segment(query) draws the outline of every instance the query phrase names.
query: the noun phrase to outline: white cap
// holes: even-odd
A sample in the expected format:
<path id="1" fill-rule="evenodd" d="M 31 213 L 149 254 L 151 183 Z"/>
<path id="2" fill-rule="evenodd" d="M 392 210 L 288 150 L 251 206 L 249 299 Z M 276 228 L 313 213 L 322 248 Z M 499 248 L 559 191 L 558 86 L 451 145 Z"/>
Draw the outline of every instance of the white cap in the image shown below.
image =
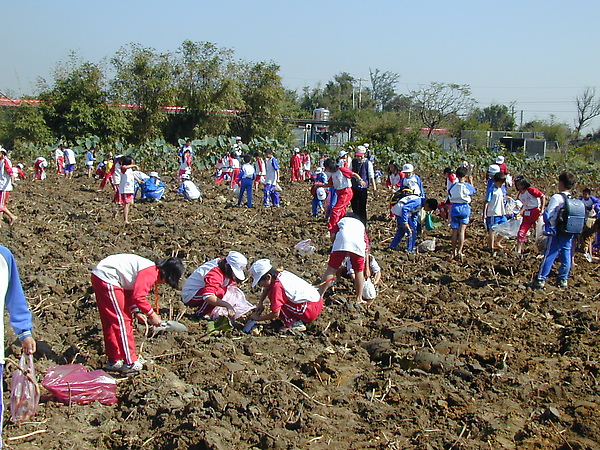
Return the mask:
<path id="1" fill-rule="evenodd" d="M 185 173 L 180 177 L 183 179 L 190 179 L 190 175 L 186 173 Z"/>
<path id="2" fill-rule="evenodd" d="M 260 259 L 253 263 L 249 270 L 249 272 L 253 279 L 252 287 L 255 287 L 263 276 L 272 269 L 272 265 L 269 259 Z"/>
<path id="3" fill-rule="evenodd" d="M 22 163 L 18 163 L 16 166 L 22 169 L 24 168 L 23 164 Z"/>
<path id="4" fill-rule="evenodd" d="M 500 168 L 497 164 L 493 164 L 489 166 L 488 169 L 487 173 L 491 175 L 495 175 L 495 174 L 500 172 Z"/>
<path id="5" fill-rule="evenodd" d="M 158 172 L 153 171 L 149 173 L 150 178 L 151 177 L 154 177 L 158 179 L 159 177 L 159 176 Z"/>
<path id="6" fill-rule="evenodd" d="M 459 167 L 462 167 L 469 168 L 469 162 L 465 160 L 460 163 Z"/>
<path id="7" fill-rule="evenodd" d="M 347 151 L 343 150 L 342 149 L 339 153 L 339 156 L 340 158 L 345 156 L 349 153 Z"/>
<path id="8" fill-rule="evenodd" d="M 501 156 L 501 155 L 497 157 L 495 161 L 496 164 L 503 164 L 505 160 L 504 156 Z"/>
<path id="9" fill-rule="evenodd" d="M 369 148 L 370 144 L 368 143 L 364 143 L 363 145 L 365 148 Z"/>
<path id="10" fill-rule="evenodd" d="M 226 261 L 232 269 L 233 273 L 238 280 L 244 280 L 246 276 L 245 275 L 244 270 L 247 264 L 247 260 L 245 256 L 240 253 L 235 251 L 232 251 L 227 254 Z"/>
<path id="11" fill-rule="evenodd" d="M 409 164 L 404 164 L 401 172 L 406 173 L 410 173 L 414 172 L 414 167 L 412 164 L 408 163 Z"/>
<path id="12" fill-rule="evenodd" d="M 320 174 L 323 173 L 323 168 L 319 167 L 316 168 L 314 173 L 316 174 Z"/>
<path id="13" fill-rule="evenodd" d="M 240 141 L 243 139 L 241 137 L 237 136 L 235 138 L 236 141 Z"/>
<path id="14" fill-rule="evenodd" d="M 300 149 L 298 148 L 294 148 L 294 152 L 297 153 L 301 152 L 300 151 Z"/>

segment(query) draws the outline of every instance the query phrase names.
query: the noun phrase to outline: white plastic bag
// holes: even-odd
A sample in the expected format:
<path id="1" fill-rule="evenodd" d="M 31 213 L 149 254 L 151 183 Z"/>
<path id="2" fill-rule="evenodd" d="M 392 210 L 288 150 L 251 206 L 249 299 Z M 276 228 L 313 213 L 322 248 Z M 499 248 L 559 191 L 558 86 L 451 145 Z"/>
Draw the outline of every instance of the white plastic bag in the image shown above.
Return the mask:
<path id="1" fill-rule="evenodd" d="M 518 217 L 510 220 L 501 224 L 498 224 L 491 227 L 496 233 L 505 238 L 515 238 L 521 225 L 522 221 L 522 217 Z"/>
<path id="2" fill-rule="evenodd" d="M 239 184 L 238 186 L 237 184 L 233 189 L 233 193 L 235 197 L 239 196 L 240 188 Z"/>
<path id="3" fill-rule="evenodd" d="M 308 239 L 301 241 L 294 246 L 294 248 L 300 252 L 301 254 L 306 255 L 313 253 L 317 250 L 316 249 L 315 247 L 311 245 L 313 240 L 309 239 Z"/>
<path id="4" fill-rule="evenodd" d="M 418 245 L 417 249 L 418 253 L 430 252 L 434 252 L 436 247 L 436 238 L 424 241 Z"/>
<path id="5" fill-rule="evenodd" d="M 327 197 L 327 193 L 324 187 L 318 187 L 316 190 L 316 195 L 318 200 L 322 201 L 326 199 Z"/>
<path id="6" fill-rule="evenodd" d="M 237 319 L 245 314 L 256 307 L 247 301 L 243 292 L 236 286 L 231 285 L 227 287 L 227 293 L 223 296 L 222 300 L 230 304 L 235 312 L 234 319 Z M 226 307 L 219 307 L 214 308 L 210 314 L 210 320 L 216 320 L 221 317 L 229 315 Z"/>
<path id="7" fill-rule="evenodd" d="M 377 294 L 376 295 L 376 290 L 375 286 L 369 277 L 364 281 L 363 286 L 363 291 L 362 296 L 364 300 L 371 300 L 375 298 Z"/>

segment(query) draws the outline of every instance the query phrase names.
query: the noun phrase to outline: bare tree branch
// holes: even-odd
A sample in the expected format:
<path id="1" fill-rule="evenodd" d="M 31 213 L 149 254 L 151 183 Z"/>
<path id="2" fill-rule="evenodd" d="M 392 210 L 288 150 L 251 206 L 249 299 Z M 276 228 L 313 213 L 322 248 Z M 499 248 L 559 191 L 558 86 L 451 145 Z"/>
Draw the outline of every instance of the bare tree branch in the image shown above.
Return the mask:
<path id="1" fill-rule="evenodd" d="M 600 100 L 595 99 L 595 88 L 587 87 L 580 96 L 577 96 L 575 100 L 577 107 L 577 124 L 575 128 L 577 136 L 579 136 L 582 128 L 583 128 L 594 118 L 600 115 Z"/>

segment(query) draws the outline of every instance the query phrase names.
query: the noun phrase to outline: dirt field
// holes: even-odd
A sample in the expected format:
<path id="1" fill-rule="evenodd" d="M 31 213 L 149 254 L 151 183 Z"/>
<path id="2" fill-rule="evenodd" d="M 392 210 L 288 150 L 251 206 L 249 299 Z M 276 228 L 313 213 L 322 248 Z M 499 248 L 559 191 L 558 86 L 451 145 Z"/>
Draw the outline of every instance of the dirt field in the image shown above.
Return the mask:
<path id="1" fill-rule="evenodd" d="M 189 327 L 189 333 L 165 333 L 144 339 L 141 325 L 136 331 L 138 349 L 143 342 L 142 356 L 152 362 L 141 376 L 119 380 L 117 405 L 66 406 L 44 397 L 33 422 L 17 426 L 8 422 L 3 430 L 7 449 L 418 449 L 600 449 L 600 434 L 598 321 L 600 278 L 596 265 L 585 262 L 579 253 L 567 291 L 556 288 L 551 278 L 545 290 L 534 291 L 526 287 L 539 264 L 531 243 L 523 260 L 509 252 L 495 256 L 481 249 L 485 237 L 480 220 L 468 228 L 467 261 L 461 264 L 450 260 L 449 229 L 439 228 L 424 235 L 437 237 L 438 249 L 410 263 L 403 252 L 384 252 L 396 228 L 386 211 L 387 194 L 370 202 L 370 233 L 374 254 L 384 270 L 378 297 L 366 307 L 354 303 L 350 282 L 341 281 L 326 299 L 326 309 L 302 336 L 281 336 L 275 324 L 262 326 L 260 336 L 247 336 L 237 329 L 224 336 L 203 337 L 206 325 L 183 306 L 174 290 L 161 286 L 162 315 L 185 313 L 181 321 Z M 325 221 L 310 217 L 309 185 L 284 183 L 283 208 L 231 208 L 231 196 L 225 188 L 212 186 L 208 175 L 199 181 L 205 203 L 187 203 L 171 193 L 163 203 L 135 205 L 130 227 L 113 221 L 109 190 L 97 193 L 97 183 L 84 178 L 59 180 L 51 174 L 45 182 L 20 181 L 8 204 L 20 220 L 11 228 L 5 223 L 0 230 L 0 242 L 14 251 L 27 297 L 35 316 L 35 335 L 39 343 L 36 365 L 40 381 L 47 366 L 76 362 L 97 370 L 105 361 L 100 324 L 88 275 L 97 262 L 110 254 L 129 252 L 152 258 L 184 252 L 188 274 L 204 262 L 234 249 L 243 252 L 251 262 L 264 257 L 314 283 L 325 269 L 329 249 Z M 292 245 L 311 237 L 318 253 L 302 258 Z M 427 192 L 441 195 L 443 179 L 424 176 Z M 259 292 L 245 282 L 241 286 L 250 301 L 255 302 Z M 479 183 L 480 194 L 473 211 L 480 211 L 483 186 Z M 9 440 L 35 431 L 44 431 L 27 438 Z M 554 187 L 545 182 L 540 186 L 551 193 Z"/>

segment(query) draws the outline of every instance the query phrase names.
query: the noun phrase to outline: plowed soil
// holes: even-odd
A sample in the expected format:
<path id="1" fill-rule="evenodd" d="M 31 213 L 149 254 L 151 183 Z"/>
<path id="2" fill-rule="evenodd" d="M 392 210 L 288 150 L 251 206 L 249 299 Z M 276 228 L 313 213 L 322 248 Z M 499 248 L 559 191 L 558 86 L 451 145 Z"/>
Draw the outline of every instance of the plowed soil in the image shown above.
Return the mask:
<path id="1" fill-rule="evenodd" d="M 535 291 L 526 286 L 540 265 L 531 241 L 523 258 L 517 258 L 511 250 L 494 254 L 484 250 L 484 229 L 479 219 L 469 227 L 465 263 L 450 260 L 449 228 L 441 227 L 424 233 L 423 238 L 437 237 L 437 250 L 409 261 L 403 251 L 386 251 L 396 226 L 387 214 L 387 193 L 369 201 L 369 231 L 375 256 L 384 270 L 377 298 L 366 306 L 354 303 L 351 282 L 342 280 L 328 293 L 323 314 L 300 336 L 279 334 L 277 323 L 261 325 L 259 335 L 247 335 L 238 329 L 221 336 L 205 336 L 206 324 L 183 306 L 175 290 L 161 286 L 161 315 L 177 317 L 190 328 L 188 333 L 162 333 L 144 338 L 144 326 L 136 328 L 137 347 L 150 362 L 141 376 L 118 379 L 118 404 L 64 405 L 45 395 L 32 422 L 18 425 L 5 423 L 4 436 L 6 447 L 16 449 L 505 449 L 600 449 L 600 433 L 598 320 L 600 279 L 596 264 L 587 263 L 579 252 L 568 290 L 560 290 L 550 279 L 546 289 Z M 203 262 L 237 249 L 251 261 L 264 257 L 314 283 L 325 270 L 329 248 L 325 220 L 311 217 L 308 183 L 284 183 L 282 208 L 233 208 L 233 195 L 224 187 L 215 187 L 208 173 L 197 178 L 204 196 L 204 203 L 189 203 L 170 192 L 162 203 L 134 205 L 131 226 L 113 219 L 109 189 L 99 193 L 97 182 L 81 177 L 65 181 L 52 174 L 45 182 L 20 181 L 8 204 L 19 220 L 10 228 L 5 222 L 0 230 L 0 242 L 14 251 L 34 319 L 39 347 L 35 360 L 39 380 L 50 365 L 76 362 L 97 370 L 105 363 L 100 322 L 90 284 L 90 270 L 106 256 L 127 251 L 151 258 L 184 253 L 188 275 Z M 292 247 L 300 240 L 311 238 L 318 252 L 304 257 Z M 440 177 L 424 176 L 427 191 L 441 196 L 443 181 Z M 246 281 L 240 286 L 252 303 L 260 293 Z M 539 179 L 536 185 L 551 193 L 556 188 Z M 15 343 L 7 351 L 16 360 L 21 349 Z M 474 212 L 481 210 L 482 181 Z M 8 331 L 9 344 L 15 337 Z"/>

